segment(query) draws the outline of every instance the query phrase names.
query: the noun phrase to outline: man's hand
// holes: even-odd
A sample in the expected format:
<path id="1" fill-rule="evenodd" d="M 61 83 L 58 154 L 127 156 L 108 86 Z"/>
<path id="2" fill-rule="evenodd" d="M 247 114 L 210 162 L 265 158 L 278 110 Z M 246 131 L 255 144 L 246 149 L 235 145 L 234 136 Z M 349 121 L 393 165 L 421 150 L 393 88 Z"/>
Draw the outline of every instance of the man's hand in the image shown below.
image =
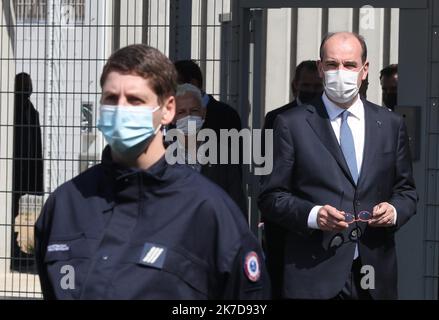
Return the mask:
<path id="1" fill-rule="evenodd" d="M 372 219 L 368 221 L 369 226 L 374 227 L 387 227 L 394 226 L 395 212 L 394 207 L 389 204 L 390 203 L 384 202 L 377 205 L 373 208 L 373 214 Z"/>
<path id="2" fill-rule="evenodd" d="M 317 218 L 317 223 L 320 229 L 324 231 L 340 232 L 348 228 L 348 224 L 345 221 L 344 213 L 329 205 L 325 205 L 318 211 Z"/>

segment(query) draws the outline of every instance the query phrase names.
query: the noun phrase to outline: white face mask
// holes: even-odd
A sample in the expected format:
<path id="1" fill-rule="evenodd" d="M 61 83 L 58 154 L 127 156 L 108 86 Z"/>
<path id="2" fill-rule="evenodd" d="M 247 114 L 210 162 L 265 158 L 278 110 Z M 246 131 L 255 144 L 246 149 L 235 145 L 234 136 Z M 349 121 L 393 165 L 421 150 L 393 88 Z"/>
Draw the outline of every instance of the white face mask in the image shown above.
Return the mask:
<path id="1" fill-rule="evenodd" d="M 125 106 L 103 105 L 100 108 L 100 117 L 97 126 L 99 130 L 103 133 L 105 139 L 114 151 L 130 160 L 137 158 L 141 152 L 143 152 L 150 142 L 153 137 L 157 134 L 161 127 L 154 128 L 153 119 L 153 114 L 161 107 L 149 106 Z"/>
<path id="2" fill-rule="evenodd" d="M 195 123 L 195 132 L 190 132 L 192 134 L 196 134 L 202 127 L 204 123 L 204 120 L 199 116 L 187 116 L 185 117 L 180 119 L 176 121 L 176 128 L 182 131 L 186 136 L 189 135 L 189 124 L 190 122 L 191 124 L 192 129 Z"/>
<path id="3" fill-rule="evenodd" d="M 359 74 L 364 66 L 358 71 L 342 70 L 344 69 L 326 71 L 324 72 L 325 84 L 325 91 L 328 96 L 334 101 L 338 103 L 346 103 L 354 99 L 359 92 L 358 79 Z"/>

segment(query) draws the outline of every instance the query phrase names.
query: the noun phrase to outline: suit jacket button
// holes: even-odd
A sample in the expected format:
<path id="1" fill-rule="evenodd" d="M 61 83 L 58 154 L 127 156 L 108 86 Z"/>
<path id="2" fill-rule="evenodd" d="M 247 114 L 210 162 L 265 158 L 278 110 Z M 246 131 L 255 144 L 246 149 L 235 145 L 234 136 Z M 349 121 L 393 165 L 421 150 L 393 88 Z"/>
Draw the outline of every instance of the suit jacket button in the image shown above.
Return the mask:
<path id="1" fill-rule="evenodd" d="M 361 202 L 360 204 L 360 201 L 356 201 L 356 206 L 360 206 Z"/>

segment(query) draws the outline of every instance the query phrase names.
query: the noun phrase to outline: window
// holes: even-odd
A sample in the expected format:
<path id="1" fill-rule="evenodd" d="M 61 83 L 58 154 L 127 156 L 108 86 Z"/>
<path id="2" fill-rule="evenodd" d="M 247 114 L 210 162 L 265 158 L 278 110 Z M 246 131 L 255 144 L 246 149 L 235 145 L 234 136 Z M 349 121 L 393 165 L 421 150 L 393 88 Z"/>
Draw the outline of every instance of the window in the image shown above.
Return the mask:
<path id="1" fill-rule="evenodd" d="M 14 0 L 14 5 L 17 21 L 20 23 L 27 23 L 46 22 L 47 18 L 47 0 Z M 61 21 L 65 21 L 69 24 L 82 24 L 84 20 L 85 6 L 85 0 L 55 0 L 52 2 L 55 10 L 59 10 L 58 16 L 60 16 Z"/>
<path id="2" fill-rule="evenodd" d="M 16 16 L 18 22 L 28 22 L 45 21 L 46 17 L 46 0 L 14 0 L 14 5 Z"/>

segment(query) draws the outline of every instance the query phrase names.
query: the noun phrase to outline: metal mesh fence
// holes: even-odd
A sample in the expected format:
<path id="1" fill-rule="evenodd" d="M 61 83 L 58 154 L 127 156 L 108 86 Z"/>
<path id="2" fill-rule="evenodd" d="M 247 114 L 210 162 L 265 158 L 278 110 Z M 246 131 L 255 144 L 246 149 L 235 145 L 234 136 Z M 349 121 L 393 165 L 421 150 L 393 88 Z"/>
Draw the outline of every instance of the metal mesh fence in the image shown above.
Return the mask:
<path id="1" fill-rule="evenodd" d="M 226 64 L 229 62 L 225 53 L 229 51 L 228 45 L 230 45 L 225 39 L 227 32 L 221 32 L 230 21 L 230 8 L 231 4 L 230 0 L 209 1 L 201 0 L 194 0 L 192 4 L 192 28 L 191 32 L 192 44 L 191 53 L 192 51 L 192 59 L 198 62 L 205 77 L 205 91 L 217 98 L 221 98 L 220 94 L 225 92 L 221 88 L 221 84 L 225 82 L 220 79 L 224 76 Z M 222 100 L 227 100 L 227 97 L 223 95 Z"/>
<path id="2" fill-rule="evenodd" d="M 100 96 L 99 77 L 106 59 L 114 49 L 134 43 L 147 43 L 168 54 L 169 24 L 169 0 L 118 0 L 96 1 L 74 0 L 16 0 L 12 1 L 2 1 L 0 21 L 1 34 L 0 61 L 1 90 L 0 131 L 0 296 L 7 297 L 40 298 L 41 294 L 33 256 L 33 226 L 48 195 L 57 187 L 99 161 L 104 142 L 95 127 Z"/>
<path id="3" fill-rule="evenodd" d="M 157 48 L 166 54 L 170 55 L 171 0 L 14 0 L 2 1 L 0 21 L 1 38 L 0 51 L 0 213 L 0 297 L 41 298 L 40 288 L 33 257 L 33 226 L 48 195 L 60 185 L 100 161 L 104 141 L 96 129 L 97 109 L 100 97 L 99 76 L 106 60 L 113 50 L 135 43 L 145 43 Z M 191 58 L 199 63 L 205 76 L 205 90 L 219 99 L 221 78 L 226 76 L 225 65 L 220 63 L 221 52 L 228 52 L 220 32 L 230 19 L 230 0 L 193 0 L 191 4 L 192 12 L 191 39 Z"/>

